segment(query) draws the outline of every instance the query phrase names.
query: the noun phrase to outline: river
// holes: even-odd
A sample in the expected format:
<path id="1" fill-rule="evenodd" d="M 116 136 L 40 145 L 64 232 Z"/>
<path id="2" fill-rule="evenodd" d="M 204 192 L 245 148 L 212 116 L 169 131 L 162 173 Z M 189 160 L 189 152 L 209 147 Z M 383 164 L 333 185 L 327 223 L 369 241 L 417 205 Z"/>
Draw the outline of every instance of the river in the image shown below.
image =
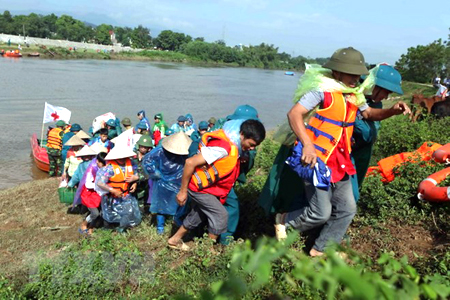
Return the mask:
<path id="1" fill-rule="evenodd" d="M 0 102 L 0 190 L 31 180 L 46 178 L 47 174 L 36 168 L 30 155 L 29 139 L 33 133 L 41 134 L 44 105 L 46 101 L 53 105 L 67 107 L 72 113 L 71 122 L 80 124 L 86 132 L 95 117 L 110 111 L 116 114 L 120 118 L 129 117 L 135 125 L 137 123 L 136 113 L 143 108 L 151 121 L 156 113 L 162 112 L 169 127 L 180 114 L 192 113 L 195 123 L 213 117 L 220 118 L 231 114 L 238 105 L 249 104 L 257 108 L 260 118 L 268 130 L 272 129 L 285 120 L 287 112 L 292 104 L 291 100 L 298 81 L 298 76 L 285 76 L 283 71 L 277 71 L 245 68 L 205 67 L 176 63 L 87 60 L 51 60 L 27 58 L 18 59 L 0 58 L 1 81 Z"/>

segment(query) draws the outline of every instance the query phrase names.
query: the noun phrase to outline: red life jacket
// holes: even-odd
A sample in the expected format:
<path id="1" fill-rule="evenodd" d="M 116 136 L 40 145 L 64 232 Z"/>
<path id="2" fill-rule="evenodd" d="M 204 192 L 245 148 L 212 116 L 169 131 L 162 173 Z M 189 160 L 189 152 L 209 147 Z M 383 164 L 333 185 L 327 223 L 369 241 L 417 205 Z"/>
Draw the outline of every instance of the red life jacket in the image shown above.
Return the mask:
<path id="1" fill-rule="evenodd" d="M 202 147 L 222 147 L 228 152 L 228 156 L 220 159 L 209 165 L 196 169 L 190 180 L 189 187 L 191 191 L 210 194 L 218 197 L 221 203 L 225 203 L 226 198 L 238 177 L 240 168 L 239 151 L 237 147 L 225 134 L 224 130 L 217 130 L 219 131 L 209 132 L 204 134 L 199 144 L 199 153 Z"/>
<path id="2" fill-rule="evenodd" d="M 326 108 L 317 110 L 316 114 L 312 117 L 306 127 L 308 136 L 315 145 L 317 156 L 321 158 L 326 163 L 334 149 L 335 149 L 345 130 L 347 139 L 346 143 L 349 153 L 351 152 L 351 140 L 358 107 L 350 102 L 347 110 L 347 103 L 342 93 L 340 92 L 324 92 L 324 98 L 331 97 L 331 104 Z M 352 93 L 345 97 L 355 97 Z"/>
<path id="3" fill-rule="evenodd" d="M 109 181 L 108 185 L 115 189 L 119 190 L 119 191 L 123 192 L 123 196 L 127 195 L 128 193 L 129 183 L 125 181 L 125 178 L 134 174 L 131 161 L 129 158 L 126 158 L 125 175 L 123 172 L 121 168 L 115 160 L 114 160 L 109 163 L 113 166 L 114 174 L 109 180 Z"/>

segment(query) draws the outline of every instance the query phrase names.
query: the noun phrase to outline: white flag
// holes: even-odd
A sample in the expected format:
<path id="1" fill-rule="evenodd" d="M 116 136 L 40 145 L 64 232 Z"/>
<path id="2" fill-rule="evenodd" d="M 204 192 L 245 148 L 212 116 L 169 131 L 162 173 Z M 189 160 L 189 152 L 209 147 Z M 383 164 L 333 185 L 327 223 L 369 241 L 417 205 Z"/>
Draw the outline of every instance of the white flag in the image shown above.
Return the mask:
<path id="1" fill-rule="evenodd" d="M 45 102 L 45 108 L 44 112 L 43 123 L 57 122 L 58 120 L 62 120 L 66 122 L 67 123 L 69 123 L 71 115 L 71 111 L 63 107 L 54 106 Z"/>

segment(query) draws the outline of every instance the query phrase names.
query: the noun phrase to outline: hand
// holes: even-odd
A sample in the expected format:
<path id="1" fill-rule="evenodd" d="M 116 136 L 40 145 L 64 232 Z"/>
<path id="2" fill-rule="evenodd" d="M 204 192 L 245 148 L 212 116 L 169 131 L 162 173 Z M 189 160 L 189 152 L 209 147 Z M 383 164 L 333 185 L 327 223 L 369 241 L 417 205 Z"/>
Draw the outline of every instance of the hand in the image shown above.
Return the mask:
<path id="1" fill-rule="evenodd" d="M 317 160 L 317 156 L 314 144 L 308 144 L 304 145 L 301 159 L 303 164 L 306 165 L 310 165 L 311 168 L 314 168 L 315 165 Z"/>
<path id="2" fill-rule="evenodd" d="M 133 175 L 126 177 L 125 181 L 128 183 L 129 183 L 139 180 L 139 176 L 135 174 L 136 175 Z"/>
<path id="3" fill-rule="evenodd" d="M 63 173 L 61 177 L 61 181 L 65 181 L 66 179 L 66 173 Z"/>
<path id="4" fill-rule="evenodd" d="M 403 115 L 411 114 L 411 111 L 407 104 L 402 101 L 400 101 L 394 105 L 391 109 L 393 109 L 395 115 L 398 115 L 403 113 Z"/>
<path id="5" fill-rule="evenodd" d="M 176 197 L 177 202 L 180 206 L 184 206 L 187 200 L 187 193 L 186 191 L 182 191 L 180 190 Z"/>
<path id="6" fill-rule="evenodd" d="M 133 183 L 130 188 L 129 191 L 130 193 L 134 193 L 135 192 L 137 187 L 137 183 Z"/>
<path id="7" fill-rule="evenodd" d="M 116 189 L 112 189 L 110 192 L 114 197 L 119 198 L 122 196 L 123 192 L 119 190 Z"/>

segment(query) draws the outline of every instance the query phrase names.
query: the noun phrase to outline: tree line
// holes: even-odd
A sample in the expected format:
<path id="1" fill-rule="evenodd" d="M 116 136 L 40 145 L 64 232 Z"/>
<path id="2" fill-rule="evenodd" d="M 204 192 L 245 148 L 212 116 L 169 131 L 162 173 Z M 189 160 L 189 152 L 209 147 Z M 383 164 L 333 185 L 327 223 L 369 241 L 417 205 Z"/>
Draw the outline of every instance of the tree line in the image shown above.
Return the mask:
<path id="1" fill-rule="evenodd" d="M 415 47 L 411 47 L 407 49 L 407 53 L 401 55 L 400 59 L 396 62 L 395 66 L 401 74 L 404 80 L 425 83 L 430 83 L 434 77 L 438 76 L 442 78 L 450 77 L 450 33 L 446 42 L 441 39 L 439 39 L 427 45 L 419 45 Z"/>
<path id="2" fill-rule="evenodd" d="M 209 62 L 228 63 L 243 66 L 273 69 L 304 69 L 304 63 L 323 63 L 327 58 L 318 58 L 314 59 L 301 56 L 294 57 L 285 52 L 279 53 L 278 48 L 271 44 L 262 43 L 254 46 L 227 46 L 224 40 L 220 40 L 210 43 L 205 41 L 203 37 L 194 38 L 189 35 L 164 29 L 157 37 L 152 38 L 150 29 L 140 25 L 134 28 L 114 26 L 106 24 L 96 26 L 77 20 L 70 16 L 66 15 L 57 16 L 53 14 L 43 16 L 35 13 L 14 16 L 7 10 L 0 15 L 0 33 L 42 38 L 70 40 L 70 41 L 96 43 L 106 45 L 112 45 L 110 32 L 114 30 L 116 41 L 124 46 L 143 49 L 158 49 L 179 52 L 187 55 L 196 60 Z"/>

